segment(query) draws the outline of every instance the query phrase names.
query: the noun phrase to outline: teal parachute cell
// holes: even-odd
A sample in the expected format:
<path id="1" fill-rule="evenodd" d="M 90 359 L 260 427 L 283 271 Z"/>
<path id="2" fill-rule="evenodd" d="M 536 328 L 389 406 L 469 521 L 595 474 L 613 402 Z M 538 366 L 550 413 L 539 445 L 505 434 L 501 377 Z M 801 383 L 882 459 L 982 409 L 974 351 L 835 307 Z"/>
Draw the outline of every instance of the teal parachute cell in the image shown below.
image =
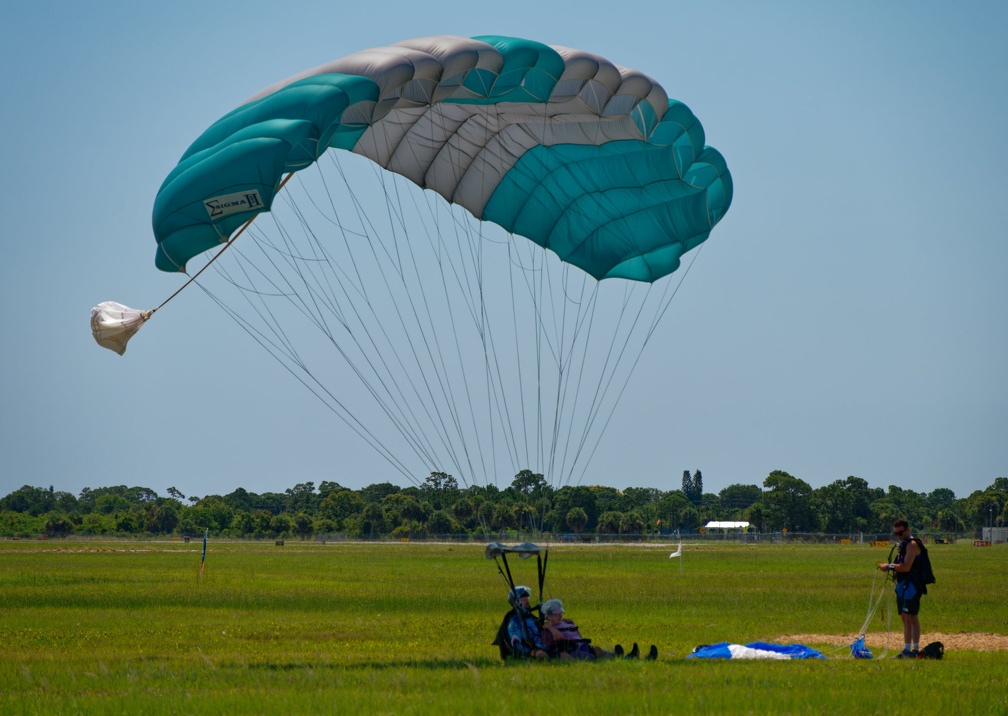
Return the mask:
<path id="1" fill-rule="evenodd" d="M 517 38 L 433 36 L 356 53 L 271 86 L 213 124 L 190 147 L 159 189 L 153 213 L 157 268 L 182 272 L 191 258 L 224 242 L 249 218 L 270 209 L 285 175 L 309 166 L 330 149 L 353 151 L 468 210 L 473 216 L 527 238 L 598 279 L 621 278 L 650 282 L 677 270 L 682 255 L 704 241 L 732 204 L 732 179 L 721 153 L 705 144 L 704 129 L 690 110 L 645 74 L 618 66 L 595 54 Z"/>

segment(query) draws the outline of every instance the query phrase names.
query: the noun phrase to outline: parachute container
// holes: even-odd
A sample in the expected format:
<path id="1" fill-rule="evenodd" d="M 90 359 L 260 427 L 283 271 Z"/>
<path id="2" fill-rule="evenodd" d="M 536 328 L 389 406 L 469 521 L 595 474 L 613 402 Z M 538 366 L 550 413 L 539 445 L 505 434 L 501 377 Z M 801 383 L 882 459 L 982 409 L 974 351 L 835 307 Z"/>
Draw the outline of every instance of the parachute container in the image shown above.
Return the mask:
<path id="1" fill-rule="evenodd" d="M 146 310 L 136 310 L 116 302 L 109 301 L 103 302 L 92 308 L 91 315 L 91 324 L 92 334 L 95 340 L 99 345 L 115 352 L 120 355 L 124 354 L 129 340 L 151 316 L 152 311 Z"/>

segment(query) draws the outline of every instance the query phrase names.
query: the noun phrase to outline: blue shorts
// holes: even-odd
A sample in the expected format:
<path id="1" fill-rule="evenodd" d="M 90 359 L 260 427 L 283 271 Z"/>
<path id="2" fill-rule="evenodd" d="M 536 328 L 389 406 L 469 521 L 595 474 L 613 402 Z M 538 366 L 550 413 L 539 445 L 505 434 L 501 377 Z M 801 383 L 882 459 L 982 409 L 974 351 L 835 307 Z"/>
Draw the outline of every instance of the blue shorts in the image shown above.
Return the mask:
<path id="1" fill-rule="evenodd" d="M 898 612 L 902 615 L 904 614 L 914 616 L 919 613 L 921 593 L 911 580 L 897 582 L 896 589 L 896 593 Z"/>

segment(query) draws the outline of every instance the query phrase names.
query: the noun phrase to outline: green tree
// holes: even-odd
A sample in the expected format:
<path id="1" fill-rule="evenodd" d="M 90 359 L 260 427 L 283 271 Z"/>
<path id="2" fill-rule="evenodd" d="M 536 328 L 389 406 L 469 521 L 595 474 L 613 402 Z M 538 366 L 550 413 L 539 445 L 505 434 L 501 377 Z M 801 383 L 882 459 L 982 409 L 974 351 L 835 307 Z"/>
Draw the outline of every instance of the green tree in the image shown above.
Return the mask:
<path id="1" fill-rule="evenodd" d="M 868 529 L 870 525 L 872 492 L 865 480 L 849 475 L 845 480 L 838 480 L 813 491 L 812 505 L 817 514 L 821 528 L 824 532 L 833 534 L 862 532 Z"/>
<path id="2" fill-rule="evenodd" d="M 109 534 L 113 532 L 115 528 L 115 524 L 114 519 L 110 516 L 95 512 L 84 515 L 80 525 L 74 530 L 80 534 L 87 534 L 99 536 Z"/>
<path id="3" fill-rule="evenodd" d="M 657 514 L 662 520 L 663 525 L 676 529 L 693 529 L 698 516 L 695 509 L 691 505 L 689 501 L 681 491 L 672 491 L 664 494 L 659 501 Z M 693 514 L 692 523 L 688 524 L 689 520 L 684 519 L 684 513 L 686 509 L 691 509 Z"/>
<path id="4" fill-rule="evenodd" d="M 722 489 L 718 494 L 722 507 L 729 509 L 745 510 L 760 500 L 763 494 L 761 488 L 756 485 L 733 484 Z"/>
<path id="5" fill-rule="evenodd" d="M 704 496 L 703 487 L 703 480 L 701 471 L 699 469 L 694 472 L 693 479 L 693 494 L 691 497 L 691 501 L 694 505 L 701 504 Z"/>
<path id="6" fill-rule="evenodd" d="M 466 497 L 460 497 L 451 507 L 451 514 L 463 529 L 470 530 L 476 526 L 476 518 L 477 512 L 472 500 Z"/>
<path id="7" fill-rule="evenodd" d="M 624 503 L 627 509 L 639 509 L 643 510 L 649 507 L 657 507 L 663 495 L 661 491 L 655 488 L 648 488 L 628 487 L 623 491 Z"/>
<path id="8" fill-rule="evenodd" d="M 400 487 L 387 482 L 368 485 L 359 491 L 360 498 L 367 502 L 380 503 L 386 496 L 400 491 Z"/>
<path id="9" fill-rule="evenodd" d="M 744 520 L 750 522 L 751 528 L 758 532 L 763 532 L 767 530 L 766 521 L 765 508 L 762 502 L 756 502 L 744 511 Z"/>
<path id="10" fill-rule="evenodd" d="M 377 538 L 389 531 L 382 508 L 377 502 L 369 502 L 364 508 L 360 516 L 360 536 L 372 538 Z"/>
<path id="11" fill-rule="evenodd" d="M 622 493 L 615 488 L 598 485 L 593 485 L 588 488 L 594 498 L 596 508 L 600 514 L 609 511 L 615 511 L 622 512 L 624 508 L 624 499 Z"/>
<path id="12" fill-rule="evenodd" d="M 763 502 L 766 508 L 765 517 L 767 527 L 771 530 L 787 529 L 792 532 L 809 532 L 818 530 L 818 523 L 811 504 L 812 487 L 805 482 L 783 471 L 775 470 L 768 475 L 764 482 L 764 487 L 768 489 L 763 495 Z"/>
<path id="13" fill-rule="evenodd" d="M 306 511 L 300 511 L 294 515 L 292 522 L 293 531 L 299 536 L 302 541 L 313 534 L 314 528 L 314 524 L 312 516 Z"/>
<path id="14" fill-rule="evenodd" d="M 691 477 L 687 469 L 683 474 L 682 491 L 691 504 L 698 508 L 702 504 L 703 492 L 703 482 L 701 470 L 696 470 Z"/>
<path id="15" fill-rule="evenodd" d="M 993 523 L 994 526 L 1002 526 L 1001 514 L 1002 508 L 998 493 L 989 488 L 984 491 L 976 491 L 967 498 L 964 517 L 970 529 L 974 530 L 978 537 L 981 533 L 981 529 Z"/>
<path id="16" fill-rule="evenodd" d="M 599 516 L 597 530 L 601 534 L 618 534 L 620 530 L 620 526 L 623 518 L 623 514 L 619 512 L 610 510 L 603 513 Z"/>
<path id="17" fill-rule="evenodd" d="M 94 512 L 105 515 L 109 515 L 126 510 L 129 510 L 132 505 L 129 500 L 118 494 L 105 494 L 98 497 L 95 501 Z"/>
<path id="18" fill-rule="evenodd" d="M 61 537 L 71 534 L 75 531 L 74 526 L 65 514 L 51 514 L 46 519 L 44 525 L 45 534 L 51 537 Z"/>
<path id="19" fill-rule="evenodd" d="M 456 501 L 459 496 L 459 490 L 456 478 L 444 472 L 431 472 L 421 487 L 421 493 L 435 509 L 443 509 Z"/>
<path id="20" fill-rule="evenodd" d="M 639 510 L 631 510 L 623 514 L 619 522 L 619 530 L 620 534 L 629 535 L 636 535 L 644 533 L 647 527 L 645 520 L 642 514 Z"/>
<path id="21" fill-rule="evenodd" d="M 319 498 L 323 499 L 332 493 L 347 489 L 336 482 L 323 480 L 320 484 L 318 490 Z"/>
<path id="22" fill-rule="evenodd" d="M 588 523 L 588 514 L 580 507 L 573 507 L 565 514 L 565 523 L 573 533 L 583 533 Z"/>
<path id="23" fill-rule="evenodd" d="M 256 523 L 251 513 L 241 510 L 237 510 L 234 514 L 229 532 L 230 536 L 241 537 L 245 537 L 254 535 L 256 530 Z"/>
<path id="24" fill-rule="evenodd" d="M 243 511 L 249 513 L 260 508 L 254 494 L 248 492 L 243 488 L 238 488 L 223 498 L 224 502 L 237 511 Z"/>
<path id="25" fill-rule="evenodd" d="M 365 505 L 365 501 L 361 495 L 356 492 L 344 489 L 331 493 L 321 501 L 319 508 L 319 514 L 333 521 L 340 522 L 360 513 Z"/>
<path id="26" fill-rule="evenodd" d="M 0 499 L 0 511 L 10 511 L 27 514 L 37 517 L 54 510 L 66 512 L 73 512 L 77 504 L 69 504 L 66 498 L 70 497 L 74 503 L 77 501 L 68 493 L 56 493 L 51 486 L 48 490 L 41 488 L 25 485 Z"/>
<path id="27" fill-rule="evenodd" d="M 491 525 L 495 530 L 500 531 L 508 529 L 516 529 L 518 526 L 516 515 L 511 504 L 504 502 L 498 502 L 492 505 L 492 512 Z"/>
<path id="28" fill-rule="evenodd" d="M 924 499 L 926 508 L 934 515 L 940 511 L 948 509 L 954 506 L 956 499 L 954 492 L 950 489 L 946 488 L 939 488 L 926 495 Z"/>
<path id="29" fill-rule="evenodd" d="M 459 530 L 457 522 L 453 519 L 450 513 L 445 510 L 436 510 L 431 515 L 427 522 L 426 529 L 429 535 L 448 535 L 457 533 Z"/>
<path id="30" fill-rule="evenodd" d="M 552 500 L 553 509 L 557 515 L 566 515 L 571 509 L 578 507 L 584 511 L 588 519 L 584 529 L 592 532 L 596 526 L 598 514 L 595 496 L 587 486 L 578 486 L 565 486 L 556 491 Z M 564 525 L 556 525 L 556 528 L 562 530 Z"/>
<path id="31" fill-rule="evenodd" d="M 896 519 L 901 518 L 907 519 L 914 533 L 930 528 L 933 521 L 925 505 L 923 494 L 911 490 L 907 490 L 894 485 L 890 485 L 887 492 L 871 503 L 872 520 L 875 524 L 869 525 L 869 529 L 875 529 L 881 532 L 888 532 Z"/>
<path id="32" fill-rule="evenodd" d="M 407 524 L 414 522 L 426 522 L 432 510 L 430 505 L 427 501 L 422 502 L 416 497 L 403 491 L 398 493 L 394 493 L 386 496 L 381 502 L 387 520 L 394 526 L 402 523 Z"/>
<path id="33" fill-rule="evenodd" d="M 284 510 L 291 514 L 295 514 L 300 511 L 314 512 L 317 506 L 319 500 L 318 496 L 315 492 L 314 482 L 310 481 L 304 483 L 300 483 L 291 488 L 285 490 L 286 499 L 284 506 Z"/>
<path id="34" fill-rule="evenodd" d="M 273 513 L 265 509 L 257 509 L 249 514 L 250 519 L 251 535 L 256 538 L 261 538 L 267 536 L 270 532 L 270 524 L 273 517 Z"/>
<path id="35" fill-rule="evenodd" d="M 149 532 L 155 534 L 169 534 L 173 533 L 179 521 L 179 510 L 174 500 L 166 499 L 148 506 L 145 510 L 145 519 L 144 528 Z"/>
<path id="36" fill-rule="evenodd" d="M 289 515 L 285 513 L 281 513 L 272 516 L 270 521 L 269 530 L 272 536 L 281 537 L 286 535 L 292 532 L 293 523 Z"/>
<path id="37" fill-rule="evenodd" d="M 548 486 L 542 474 L 534 473 L 527 469 L 523 469 L 514 476 L 511 486 L 514 490 L 524 495 L 531 495 L 540 493 Z"/>

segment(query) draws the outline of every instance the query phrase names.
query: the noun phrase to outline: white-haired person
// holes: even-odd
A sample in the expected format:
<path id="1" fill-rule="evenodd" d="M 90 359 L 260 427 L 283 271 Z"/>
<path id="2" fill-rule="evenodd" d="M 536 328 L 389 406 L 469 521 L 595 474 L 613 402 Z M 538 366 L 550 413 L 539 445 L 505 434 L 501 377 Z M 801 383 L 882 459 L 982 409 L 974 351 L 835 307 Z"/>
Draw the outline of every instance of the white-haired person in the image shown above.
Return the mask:
<path id="1" fill-rule="evenodd" d="M 558 599 L 549 599 L 541 606 L 541 612 L 544 618 L 542 634 L 545 647 L 551 658 L 572 659 L 583 659 L 590 660 L 604 657 L 597 648 L 593 648 L 589 640 L 583 638 L 577 626 L 573 620 L 563 617 L 564 611 L 562 602 Z"/>
<path id="2" fill-rule="evenodd" d="M 546 647 L 543 642 L 541 630 L 537 620 L 533 615 L 529 602 L 531 592 L 529 588 L 524 586 L 516 586 L 508 595 L 509 602 L 514 608 L 506 627 L 510 647 L 511 655 L 518 658 L 527 658 L 544 659 L 548 658 Z"/>
<path id="3" fill-rule="evenodd" d="M 583 638 L 575 622 L 563 616 L 565 612 L 560 599 L 550 599 L 543 603 L 541 611 L 544 618 L 542 636 L 547 651 L 552 658 L 571 659 L 599 659 L 616 657 L 639 658 L 640 652 L 638 644 L 634 643 L 630 652 L 624 655 L 622 645 L 616 644 L 614 652 L 608 652 L 599 647 L 591 645 L 591 640 Z M 657 658 L 657 646 L 651 645 L 650 650 L 645 659 L 653 660 Z"/>

